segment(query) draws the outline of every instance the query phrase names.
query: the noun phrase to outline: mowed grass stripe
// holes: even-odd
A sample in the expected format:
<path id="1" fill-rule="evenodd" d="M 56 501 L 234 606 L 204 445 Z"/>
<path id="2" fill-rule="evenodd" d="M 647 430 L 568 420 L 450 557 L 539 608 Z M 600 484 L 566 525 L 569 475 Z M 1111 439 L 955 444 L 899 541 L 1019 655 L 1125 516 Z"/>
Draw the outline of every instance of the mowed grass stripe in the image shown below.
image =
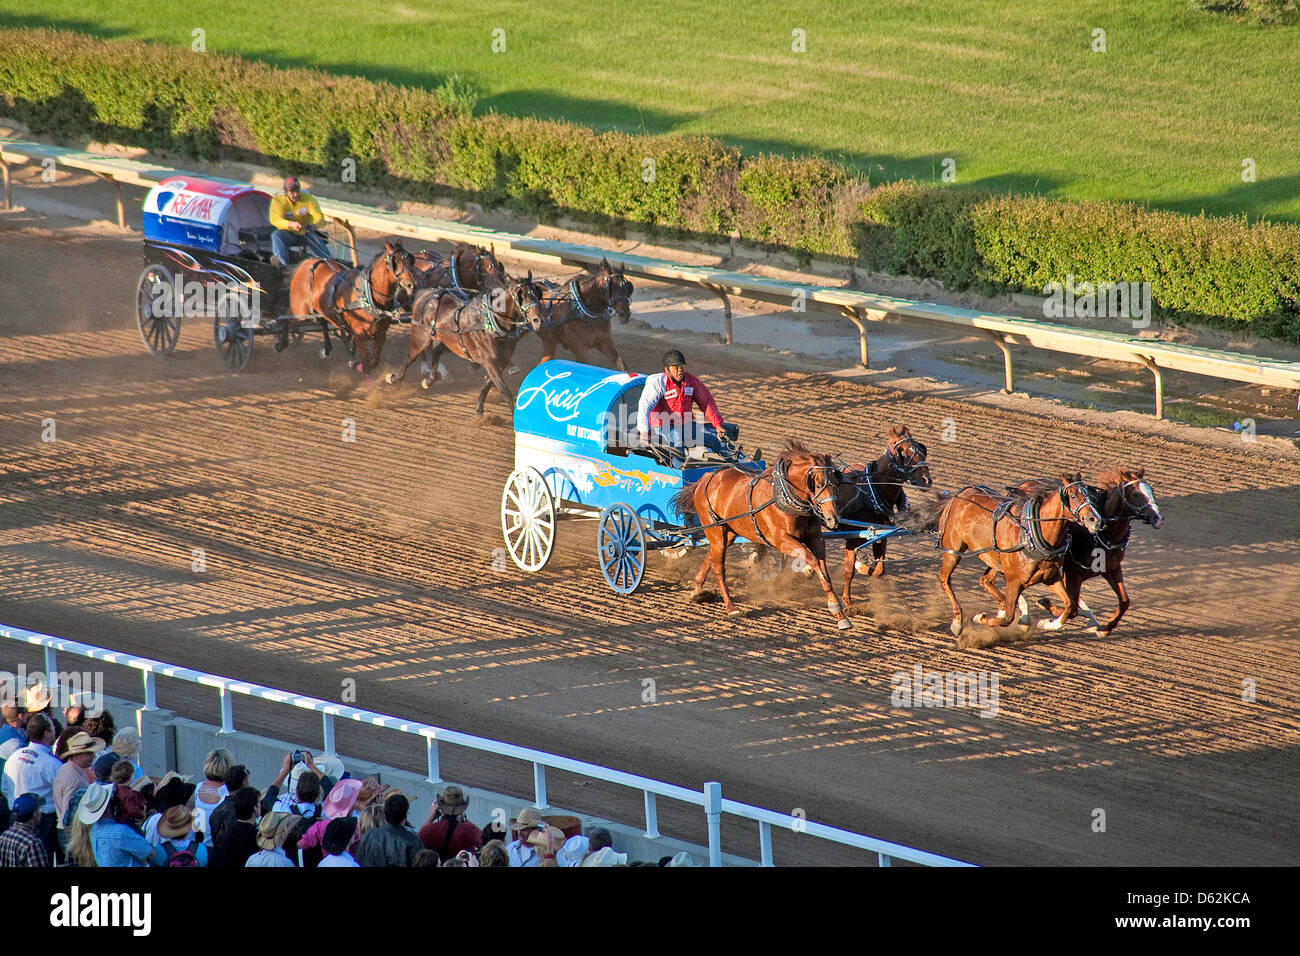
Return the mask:
<path id="1" fill-rule="evenodd" d="M 207 50 L 433 88 L 455 72 L 485 91 L 479 107 L 634 132 L 709 134 L 754 151 L 815 152 L 839 158 L 876 181 L 907 177 L 937 179 L 944 156 L 956 159 L 958 183 L 1076 198 L 1132 199 L 1190 212 L 1239 213 L 1300 220 L 1300 145 L 1293 133 L 1300 72 L 1293 68 L 1300 26 L 1260 28 L 1189 10 L 1183 0 L 995 5 L 966 0 L 935 4 L 889 0 L 854 10 L 826 0 L 793 4 L 758 0 L 735 12 L 697 0 L 673 0 L 616 7 L 584 0 L 550 7 L 507 0 L 483 0 L 470 18 L 450 6 L 413 0 L 393 8 L 382 0 L 325 0 L 288 26 L 263 5 L 195 0 L 181 19 L 161 0 L 100 3 L 63 22 L 38 0 L 7 0 L 0 24 L 69 27 L 108 37 L 130 36 L 189 47 L 193 28 L 205 29 Z M 791 52 L 791 32 L 798 27 L 807 33 L 807 53 Z M 1255 159 L 1257 182 L 1242 183 L 1241 162 Z M 1106 53 L 1091 51 L 1094 28 L 1106 29 Z M 505 29 L 506 52 L 492 52 L 492 29 Z"/>

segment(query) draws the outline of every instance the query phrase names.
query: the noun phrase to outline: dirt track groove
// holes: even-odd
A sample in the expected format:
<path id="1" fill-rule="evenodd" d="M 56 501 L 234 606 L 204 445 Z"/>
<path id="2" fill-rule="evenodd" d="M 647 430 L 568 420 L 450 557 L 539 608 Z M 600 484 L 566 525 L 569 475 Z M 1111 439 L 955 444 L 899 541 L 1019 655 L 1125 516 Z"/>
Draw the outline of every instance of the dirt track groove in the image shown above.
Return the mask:
<path id="1" fill-rule="evenodd" d="M 341 676 L 358 679 L 361 706 L 547 749 L 691 786 L 721 778 L 727 796 L 781 809 L 805 807 L 810 818 L 982 862 L 1296 862 L 1300 843 L 1294 812 L 1300 701 L 1296 677 L 1300 465 L 1245 442 L 1228 448 L 911 393 L 813 370 L 777 371 L 717 348 L 696 362 L 748 443 L 773 448 L 789 433 L 856 460 L 879 453 L 881 426 L 903 421 L 926 443 L 939 487 L 997 483 L 1132 460 L 1145 465 L 1168 521 L 1160 533 L 1139 525 L 1125 567 L 1134 606 L 1112 638 L 1090 637 L 1076 623 L 1057 634 L 974 651 L 953 646 L 929 540 L 892 542 L 887 579 L 855 581 L 855 631 L 836 633 L 814 582 L 729 561 L 743 618 L 684 600 L 699 553 L 674 562 L 654 555 L 642 593 L 619 599 L 599 578 L 591 523 L 561 524 L 557 557 L 537 576 L 500 570 L 499 494 L 514 454 L 504 407 L 476 423 L 471 406 L 478 382 L 461 362 L 435 390 L 365 386 L 309 342 L 278 356 L 261 339 L 248 374 L 228 377 L 212 353 L 210 328 L 188 322 L 170 360 L 148 357 L 134 329 L 132 306 L 138 254 L 129 243 L 0 228 L 0 292 L 11 306 L 0 320 L 0 620 L 307 693 L 335 696 Z M 890 675 L 919 663 L 933 671 L 997 671 L 1001 712 L 991 720 L 968 711 L 892 709 Z M 651 366 L 663 340 L 616 329 L 634 367 Z M 971 566 L 954 578 L 967 613 L 990 609 Z M 56 289 L 50 257 L 88 277 L 78 288 Z M 1096 580 L 1083 593 L 1100 618 L 1114 606 L 1108 587 Z M 842 859 L 790 841 L 784 859 Z M 1091 808 L 1107 807 L 1114 833 L 1089 832 Z M 582 788 L 553 785 L 553 800 L 583 803 Z M 56 419 L 58 442 L 39 441 L 43 418 Z M 642 702 L 642 679 L 655 679 L 658 701 Z M 206 572 L 191 572 L 192 549 L 203 548 Z M 355 421 L 356 442 L 341 440 L 344 419 Z M 1242 701 L 1244 679 L 1255 681 L 1256 701 Z M 531 342 L 519 350 L 522 368 L 537 356 Z M 385 352 L 391 361 L 405 345 L 397 333 Z M 829 560 L 838 582 L 841 551 L 834 546 Z M 636 818 L 636 798 L 615 807 Z M 51 292 L 28 305 L 30 287 Z"/>

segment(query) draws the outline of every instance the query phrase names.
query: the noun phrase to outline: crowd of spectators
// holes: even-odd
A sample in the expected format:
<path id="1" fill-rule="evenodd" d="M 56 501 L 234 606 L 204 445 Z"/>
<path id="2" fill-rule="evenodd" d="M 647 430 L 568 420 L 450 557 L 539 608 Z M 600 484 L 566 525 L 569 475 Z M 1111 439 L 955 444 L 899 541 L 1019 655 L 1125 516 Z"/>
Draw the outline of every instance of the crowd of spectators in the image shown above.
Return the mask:
<path id="1" fill-rule="evenodd" d="M 140 735 L 132 728 L 117 729 L 108 711 L 89 716 L 76 707 L 65 708 L 62 723 L 50 712 L 48 697 L 31 694 L 0 708 L 0 866 L 156 867 L 533 867 L 694 865 L 687 853 L 653 863 L 628 862 L 628 855 L 615 850 L 610 832 L 602 827 L 570 836 L 530 807 L 503 826 L 496 820 L 482 829 L 466 817 L 470 803 L 460 786 L 446 785 L 420 827 L 411 825 L 409 797 L 375 778 L 357 779 L 347 773 L 338 758 L 301 751 L 286 754 L 276 777 L 258 790 L 247 769 L 222 748 L 207 753 L 198 784 L 172 770 L 155 780 L 140 769 Z"/>

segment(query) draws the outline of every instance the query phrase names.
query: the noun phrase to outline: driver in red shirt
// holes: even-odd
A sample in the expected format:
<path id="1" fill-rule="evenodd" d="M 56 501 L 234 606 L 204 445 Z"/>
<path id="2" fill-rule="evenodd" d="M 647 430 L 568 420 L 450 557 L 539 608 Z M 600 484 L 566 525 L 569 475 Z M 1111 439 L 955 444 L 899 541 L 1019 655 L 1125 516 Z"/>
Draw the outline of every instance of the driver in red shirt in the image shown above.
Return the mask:
<path id="1" fill-rule="evenodd" d="M 703 444 L 712 451 L 730 460 L 743 460 L 743 456 L 732 443 L 738 435 L 738 427 L 724 422 L 713 397 L 702 381 L 685 370 L 686 360 L 679 350 L 670 350 L 663 357 L 664 372 L 648 375 L 639 403 L 637 427 L 642 444 L 657 444 L 670 446 L 683 458 L 687 457 L 686 444 L 698 445 L 693 410 L 697 405 L 704 413 L 707 423 L 702 430 Z"/>

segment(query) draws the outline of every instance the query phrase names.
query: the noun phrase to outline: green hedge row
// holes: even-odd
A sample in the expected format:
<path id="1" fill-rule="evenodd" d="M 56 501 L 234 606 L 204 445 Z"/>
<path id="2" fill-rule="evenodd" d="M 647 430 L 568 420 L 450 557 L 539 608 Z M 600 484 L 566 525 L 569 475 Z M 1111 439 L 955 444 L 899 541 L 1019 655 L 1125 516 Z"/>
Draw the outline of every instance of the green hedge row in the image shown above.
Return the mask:
<path id="1" fill-rule="evenodd" d="M 90 136 L 186 156 L 250 158 L 293 172 L 337 180 L 348 157 L 356 161 L 356 181 L 407 199 L 424 200 L 449 188 L 486 205 L 505 205 L 546 219 L 565 214 L 616 232 L 628 226 L 671 234 L 740 235 L 745 239 L 810 257 L 829 257 L 881 271 L 939 278 L 950 288 L 1041 293 L 1049 281 L 1151 281 L 1157 315 L 1252 331 L 1300 344 L 1300 227 L 1143 210 L 1121 203 L 1066 203 L 901 182 L 870 189 L 848 170 L 823 158 L 744 157 L 739 150 L 708 138 L 597 133 L 573 124 L 472 113 L 472 98 L 454 78 L 434 93 L 306 70 L 282 70 L 238 58 L 131 41 L 106 41 L 50 30 L 0 29 L 0 111 L 24 122 L 36 133 L 71 138 Z"/>

